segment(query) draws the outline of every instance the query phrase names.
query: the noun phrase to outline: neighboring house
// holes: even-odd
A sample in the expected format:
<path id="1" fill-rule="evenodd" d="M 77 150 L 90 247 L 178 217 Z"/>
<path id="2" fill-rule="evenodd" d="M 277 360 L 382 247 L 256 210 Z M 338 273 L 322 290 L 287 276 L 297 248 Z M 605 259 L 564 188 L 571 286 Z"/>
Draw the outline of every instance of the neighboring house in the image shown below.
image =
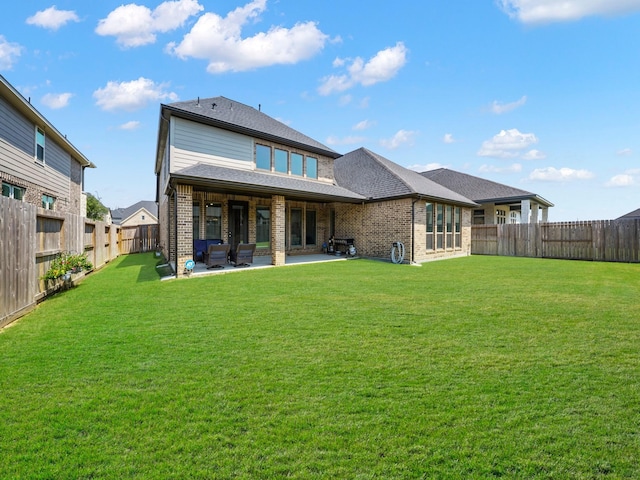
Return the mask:
<path id="1" fill-rule="evenodd" d="M 464 195 L 480 205 L 480 207 L 474 209 L 472 223 L 478 224 L 531 223 L 548 222 L 548 210 L 553 204 L 537 194 L 474 176 L 444 168 L 421 172 L 421 175 L 449 189 Z"/>
<path id="2" fill-rule="evenodd" d="M 0 179 L 2 183 L 2 195 L 36 205 L 45 209 L 86 216 L 86 198 L 83 194 L 84 169 L 96 167 L 78 150 L 11 85 L 0 74 Z"/>
<path id="3" fill-rule="evenodd" d="M 633 220 L 640 219 L 640 208 L 639 208 L 620 217 L 615 220 Z"/>
<path id="4" fill-rule="evenodd" d="M 233 247 L 239 243 L 257 243 L 256 255 L 269 255 L 274 265 L 285 264 L 287 255 L 320 253 L 331 238 L 354 240 L 359 256 L 389 258 L 391 242 L 398 241 L 405 243 L 406 260 L 416 262 L 444 256 L 467 255 L 470 251 L 471 210 L 478 205 L 464 196 L 427 180 L 419 175 L 363 148 L 344 156 L 252 107 L 220 97 L 161 105 L 155 167 L 157 177 L 160 233 L 160 244 L 180 276 L 186 261 L 192 258 L 194 239 L 222 239 Z"/>
<path id="5" fill-rule="evenodd" d="M 140 201 L 126 208 L 121 208 L 110 210 L 111 220 L 113 224 L 121 226 L 133 226 L 154 224 L 158 224 L 158 209 L 155 201 Z"/>

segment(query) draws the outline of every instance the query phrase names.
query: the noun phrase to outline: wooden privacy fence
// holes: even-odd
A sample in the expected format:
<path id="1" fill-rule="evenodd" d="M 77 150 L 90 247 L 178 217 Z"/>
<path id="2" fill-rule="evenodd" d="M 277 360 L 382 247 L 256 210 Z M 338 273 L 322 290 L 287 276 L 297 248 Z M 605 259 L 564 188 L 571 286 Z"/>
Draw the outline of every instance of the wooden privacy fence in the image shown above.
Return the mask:
<path id="1" fill-rule="evenodd" d="M 617 220 L 528 224 L 474 225 L 471 230 L 471 254 L 477 254 L 582 260 L 623 262 L 640 262 L 640 218 L 631 220 Z"/>
<path id="2" fill-rule="evenodd" d="M 150 224 L 148 225 L 144 225 L 120 227 L 120 254 L 138 253 L 142 253 L 156 250 L 158 242 L 158 224 Z"/>
<path id="3" fill-rule="evenodd" d="M 50 287 L 41 278 L 49 268 L 52 260 L 61 252 L 86 253 L 89 261 L 98 269 L 121 254 L 143 252 L 153 250 L 157 243 L 157 225 L 121 228 L 117 226 L 90 220 L 77 215 L 54 212 L 42 209 L 27 203 L 0 196 L 0 328 L 34 307 L 36 303 L 48 294 Z"/>

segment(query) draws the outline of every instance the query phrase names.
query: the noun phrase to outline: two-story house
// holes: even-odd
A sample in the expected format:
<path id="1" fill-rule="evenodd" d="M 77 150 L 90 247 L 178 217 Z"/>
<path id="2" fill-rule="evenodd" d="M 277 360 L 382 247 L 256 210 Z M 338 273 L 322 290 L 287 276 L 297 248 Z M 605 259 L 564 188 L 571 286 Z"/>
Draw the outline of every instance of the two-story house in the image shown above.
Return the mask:
<path id="1" fill-rule="evenodd" d="M 260 110 L 220 96 L 161 105 L 155 165 L 159 209 L 160 245 L 180 276 L 186 261 L 192 258 L 194 239 L 219 239 L 234 246 L 240 243 L 256 243 L 256 255 L 269 255 L 273 265 L 285 265 L 287 255 L 319 253 L 330 238 L 354 239 L 359 255 L 388 258 L 392 242 L 399 241 L 405 245 L 409 261 L 418 262 L 437 257 L 470 254 L 471 210 L 476 203 L 372 152 L 362 149 L 343 155 L 265 114 Z"/>
<path id="2" fill-rule="evenodd" d="M 86 199 L 83 194 L 84 169 L 96 167 L 27 100 L 0 74 L 0 179 L 2 183 L 2 195 L 27 202 L 46 209 L 81 215 L 86 214 Z"/>

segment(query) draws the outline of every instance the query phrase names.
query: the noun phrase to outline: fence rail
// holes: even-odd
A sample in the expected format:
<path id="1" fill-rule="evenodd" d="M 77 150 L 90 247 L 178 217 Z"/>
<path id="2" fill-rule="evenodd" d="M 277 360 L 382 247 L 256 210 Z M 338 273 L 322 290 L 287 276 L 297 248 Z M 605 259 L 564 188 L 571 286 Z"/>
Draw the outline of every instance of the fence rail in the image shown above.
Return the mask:
<path id="1" fill-rule="evenodd" d="M 30 204 L 0 196 L 0 328 L 32 309 L 36 303 L 48 294 L 51 288 L 41 278 L 49 268 L 52 260 L 61 252 L 86 253 L 88 260 L 98 269 L 121 254 L 151 251 L 156 247 L 158 230 L 157 225 L 143 225 L 136 227 L 121 227 L 87 219 L 81 216 L 48 211 Z"/>
<path id="2" fill-rule="evenodd" d="M 565 259 L 622 262 L 640 262 L 640 218 L 629 220 L 616 220 L 527 224 L 473 225 L 471 231 L 471 253 L 475 254 Z"/>

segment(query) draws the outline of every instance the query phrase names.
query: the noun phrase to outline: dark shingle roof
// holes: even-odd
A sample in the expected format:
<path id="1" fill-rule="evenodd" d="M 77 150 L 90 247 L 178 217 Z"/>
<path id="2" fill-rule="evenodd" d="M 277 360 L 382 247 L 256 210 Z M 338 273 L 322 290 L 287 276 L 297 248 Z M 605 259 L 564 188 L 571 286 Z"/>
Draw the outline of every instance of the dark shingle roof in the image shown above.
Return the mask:
<path id="1" fill-rule="evenodd" d="M 617 220 L 636 219 L 640 219 L 640 208 L 637 209 L 622 216 L 618 218 L 617 219 Z"/>
<path id="2" fill-rule="evenodd" d="M 334 170 L 335 178 L 338 184 L 369 199 L 376 200 L 414 196 L 419 195 L 463 205 L 476 206 L 474 202 L 468 198 L 428 179 L 413 171 L 403 167 L 365 148 L 360 148 L 334 160 Z"/>
<path id="3" fill-rule="evenodd" d="M 128 207 L 122 208 L 112 209 L 111 212 L 112 222 L 115 224 L 119 224 L 141 209 L 143 208 L 145 209 L 156 218 L 158 217 L 158 208 L 156 202 L 152 201 L 140 201 Z"/>
<path id="4" fill-rule="evenodd" d="M 317 141 L 278 121 L 257 109 L 221 96 L 173 103 L 161 106 L 177 114 L 181 113 L 194 117 L 195 120 L 253 136 L 289 145 L 296 146 L 334 158 L 340 155 L 337 152 Z"/>
<path id="5" fill-rule="evenodd" d="M 552 203 L 534 193 L 467 174 L 443 168 L 423 172 L 419 174 L 447 188 L 464 195 L 478 203 L 483 203 L 499 201 L 520 200 L 529 198 L 534 199 L 540 204 L 551 207 Z"/>
<path id="6" fill-rule="evenodd" d="M 267 195 L 281 194 L 293 199 L 309 199 L 328 202 L 333 201 L 349 201 L 356 202 L 364 200 L 364 197 L 345 188 L 329 183 L 264 172 L 221 167 L 203 163 L 199 163 L 174 173 L 172 177 L 179 180 L 188 180 L 191 184 L 214 188 L 218 191 L 252 193 Z"/>

